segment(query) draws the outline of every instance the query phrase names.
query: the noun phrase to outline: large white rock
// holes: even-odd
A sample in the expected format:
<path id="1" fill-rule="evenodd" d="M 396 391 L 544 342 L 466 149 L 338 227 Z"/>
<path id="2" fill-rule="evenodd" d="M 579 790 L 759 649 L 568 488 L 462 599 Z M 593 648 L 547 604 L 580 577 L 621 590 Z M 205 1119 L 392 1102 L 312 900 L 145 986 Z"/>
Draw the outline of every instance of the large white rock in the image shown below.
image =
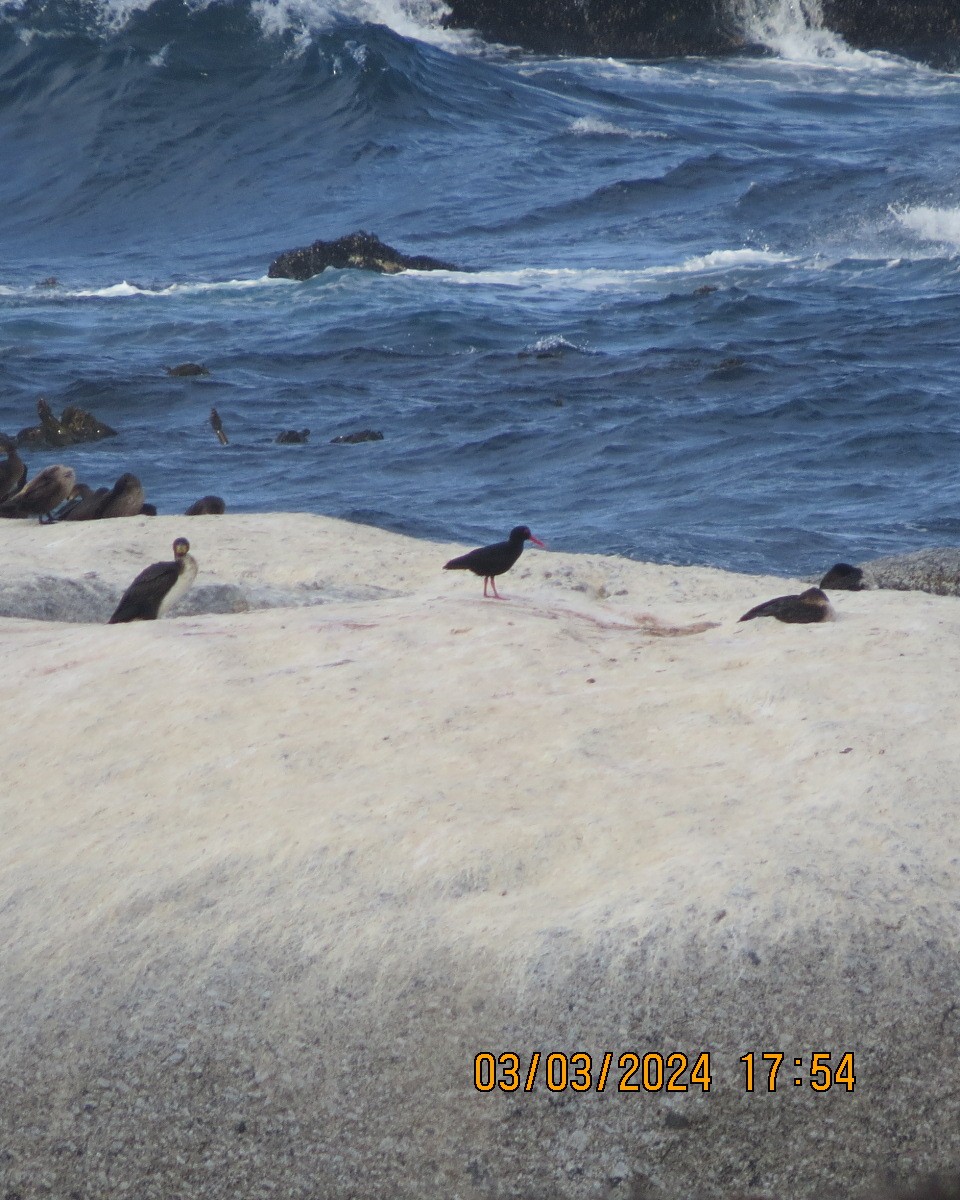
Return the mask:
<path id="1" fill-rule="evenodd" d="M 954 598 L 891 592 L 836 594 L 837 622 L 806 627 L 736 619 L 753 604 L 803 584 L 530 550 L 499 584 L 508 602 L 483 601 L 481 580 L 439 570 L 456 550 L 308 516 L 221 517 L 204 522 L 165 518 L 44 527 L 17 521 L 0 525 L 7 586 L 25 588 L 37 577 L 90 582 L 105 603 L 184 532 L 201 567 L 198 582 L 323 604 L 115 626 L 0 618 L 5 671 L 0 758 L 0 1194 L 27 1197 L 381 1200 L 822 1195 L 949 1165 L 960 1157 L 960 1104 L 954 1078 L 960 1049 L 957 731 L 960 726 L 960 608 Z M 531 1092 L 475 1091 L 474 1056 L 516 1051 L 524 1078 L 533 1054 L 589 1052 L 596 1059 L 591 1092 L 548 1091 L 541 1064 Z M 712 1085 L 680 1092 L 617 1092 L 620 1054 L 710 1053 Z M 855 1054 L 856 1086 L 816 1094 L 809 1084 L 811 1053 Z M 774 1094 L 758 1062 L 756 1092 L 745 1093 L 743 1054 L 784 1053 Z M 604 1092 L 595 1089 L 604 1052 L 615 1056 Z"/>

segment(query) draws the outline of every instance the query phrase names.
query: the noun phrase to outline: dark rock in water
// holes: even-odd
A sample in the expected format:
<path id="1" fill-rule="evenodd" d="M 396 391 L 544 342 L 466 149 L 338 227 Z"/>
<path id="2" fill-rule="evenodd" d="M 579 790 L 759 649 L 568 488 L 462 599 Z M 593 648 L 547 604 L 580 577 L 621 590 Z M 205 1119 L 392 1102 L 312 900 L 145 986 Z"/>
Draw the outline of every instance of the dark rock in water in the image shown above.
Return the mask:
<path id="1" fill-rule="evenodd" d="M 172 367 L 165 368 L 167 374 L 174 377 L 188 377 L 209 376 L 210 372 L 206 367 L 200 364 L 190 362 L 186 362 Z"/>
<path id="2" fill-rule="evenodd" d="M 185 511 L 185 515 L 191 516 L 202 515 L 219 515 L 225 513 L 226 509 L 225 502 L 219 496 L 207 495 L 195 502 Z"/>
<path id="3" fill-rule="evenodd" d="M 409 256 L 381 242 L 375 235 L 359 231 L 330 242 L 319 240 L 307 247 L 284 252 L 270 264 L 267 275 L 271 278 L 286 278 L 304 281 L 320 273 L 329 267 L 340 269 L 353 268 L 383 273 L 395 273 L 405 270 L 458 270 L 452 264 L 426 256 Z"/>
<path id="4" fill-rule="evenodd" d="M 368 429 L 359 431 L 346 435 L 342 435 L 332 438 L 330 444 L 355 444 L 365 442 L 383 440 L 383 436 L 382 432 Z"/>
<path id="5" fill-rule="evenodd" d="M 450 11 L 443 23 L 448 27 L 475 29 L 489 40 L 515 44 L 538 52 L 637 58 L 722 54 L 742 49 L 746 40 L 728 5 L 709 0 L 526 0 L 520 5 L 511 0 L 448 0 Z M 824 25 L 858 49 L 896 51 L 940 65 L 955 66 L 960 59 L 960 7 L 950 0 L 822 0 Z"/>
<path id="6" fill-rule="evenodd" d="M 306 443 L 310 433 L 309 429 L 304 429 L 300 431 L 292 430 L 282 431 L 276 438 L 277 444 L 299 444 Z"/>
<path id="7" fill-rule="evenodd" d="M 69 406 L 63 410 L 61 425 L 72 438 L 74 443 L 98 440 L 106 437 L 117 436 L 117 431 L 102 422 L 92 414 L 75 406 Z"/>
<path id="8" fill-rule="evenodd" d="M 75 406 L 65 408 L 61 417 L 57 418 L 47 401 L 41 397 L 37 403 L 39 425 L 21 430 L 16 436 L 16 445 L 37 448 L 56 448 L 116 436 L 116 431 L 86 411 Z"/>
<path id="9" fill-rule="evenodd" d="M 37 288 L 54 288 L 59 286 L 59 280 L 54 276 L 50 276 L 38 282 L 35 286 Z"/>

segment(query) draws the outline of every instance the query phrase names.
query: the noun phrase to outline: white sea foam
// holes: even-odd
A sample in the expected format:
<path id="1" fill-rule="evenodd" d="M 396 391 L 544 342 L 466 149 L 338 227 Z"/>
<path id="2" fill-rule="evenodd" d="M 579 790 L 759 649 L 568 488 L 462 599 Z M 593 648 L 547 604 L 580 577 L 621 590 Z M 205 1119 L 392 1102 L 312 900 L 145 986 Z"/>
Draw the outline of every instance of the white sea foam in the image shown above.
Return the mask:
<path id="1" fill-rule="evenodd" d="M 800 63 L 874 69 L 890 65 L 896 61 L 887 56 L 855 50 L 848 45 L 843 38 L 826 27 L 820 0 L 731 0 L 732 12 L 746 37 L 773 50 L 783 59 Z"/>
<path id="2" fill-rule="evenodd" d="M 584 116 L 572 121 L 569 128 L 571 132 L 578 135 L 591 136 L 602 135 L 626 137 L 636 139 L 662 139 L 668 137 L 666 133 L 658 131 L 632 129 L 606 120 Z"/>
<path id="3" fill-rule="evenodd" d="M 924 240 L 960 247 L 960 207 L 948 208 L 921 205 L 903 208 L 891 207 L 890 212 L 904 227 Z"/>
<path id="4" fill-rule="evenodd" d="M 577 289 L 585 291 L 626 290 L 672 276 L 718 273 L 734 269 L 761 269 L 766 267 L 796 264 L 799 260 L 792 256 L 765 250 L 740 249 L 736 250 L 718 250 L 689 258 L 679 263 L 654 265 L 632 269 L 579 268 L 521 268 L 514 270 L 491 270 L 472 273 L 429 273 L 435 276 L 442 274 L 452 282 L 468 286 L 491 286 Z M 411 271 L 392 277 L 398 280 L 414 276 Z"/>
<path id="5" fill-rule="evenodd" d="M 134 297 L 160 298 L 217 292 L 244 291 L 261 287 L 284 286 L 294 281 L 273 279 L 264 276 L 260 278 L 205 282 L 178 283 L 152 288 L 131 283 L 125 280 L 114 284 L 93 288 L 46 287 L 13 288 L 0 287 L 0 295 L 17 295 L 37 300 L 60 301 L 74 299 L 120 299 Z"/>
<path id="6" fill-rule="evenodd" d="M 444 0 L 252 0 L 251 8 L 266 35 L 292 35 L 299 45 L 308 45 L 312 34 L 327 30 L 343 20 L 385 25 L 402 36 L 449 47 L 469 44 L 470 35 L 441 28 L 441 18 L 448 10 Z M 91 24 L 106 30 L 121 30 L 134 15 L 150 8 L 155 0 L 97 0 L 90 7 Z M 26 0 L 0 0 L 0 13 L 15 13 L 24 9 Z M 186 0 L 187 9 L 202 10 L 217 4 L 220 0 Z"/>

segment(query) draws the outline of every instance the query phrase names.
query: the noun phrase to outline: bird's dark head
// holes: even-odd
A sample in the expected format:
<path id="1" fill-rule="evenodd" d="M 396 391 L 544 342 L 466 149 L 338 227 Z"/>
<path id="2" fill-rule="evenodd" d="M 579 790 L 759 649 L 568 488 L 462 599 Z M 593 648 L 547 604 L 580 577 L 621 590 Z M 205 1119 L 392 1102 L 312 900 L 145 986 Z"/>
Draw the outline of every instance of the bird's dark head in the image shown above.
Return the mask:
<path id="1" fill-rule="evenodd" d="M 189 541 L 185 538 L 180 537 L 175 540 L 173 544 L 174 555 L 176 560 L 180 560 L 189 552 L 190 548 Z"/>
<path id="2" fill-rule="evenodd" d="M 523 542 L 529 540 L 543 548 L 544 544 L 541 540 L 534 536 L 528 526 L 522 525 L 512 529 L 509 536 L 509 541 L 514 544 Z"/>

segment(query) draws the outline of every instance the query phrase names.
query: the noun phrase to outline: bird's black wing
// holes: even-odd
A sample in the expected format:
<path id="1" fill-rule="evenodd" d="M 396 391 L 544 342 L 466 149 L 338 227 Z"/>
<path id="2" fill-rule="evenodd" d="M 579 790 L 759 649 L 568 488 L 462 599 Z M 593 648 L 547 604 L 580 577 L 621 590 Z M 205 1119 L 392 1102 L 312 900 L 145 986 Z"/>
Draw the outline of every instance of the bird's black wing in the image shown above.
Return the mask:
<path id="1" fill-rule="evenodd" d="M 116 609 L 108 623 L 121 623 L 139 620 L 153 620 L 157 618 L 161 601 L 180 575 L 177 562 L 164 561 L 152 564 L 140 572 L 124 593 Z"/>

